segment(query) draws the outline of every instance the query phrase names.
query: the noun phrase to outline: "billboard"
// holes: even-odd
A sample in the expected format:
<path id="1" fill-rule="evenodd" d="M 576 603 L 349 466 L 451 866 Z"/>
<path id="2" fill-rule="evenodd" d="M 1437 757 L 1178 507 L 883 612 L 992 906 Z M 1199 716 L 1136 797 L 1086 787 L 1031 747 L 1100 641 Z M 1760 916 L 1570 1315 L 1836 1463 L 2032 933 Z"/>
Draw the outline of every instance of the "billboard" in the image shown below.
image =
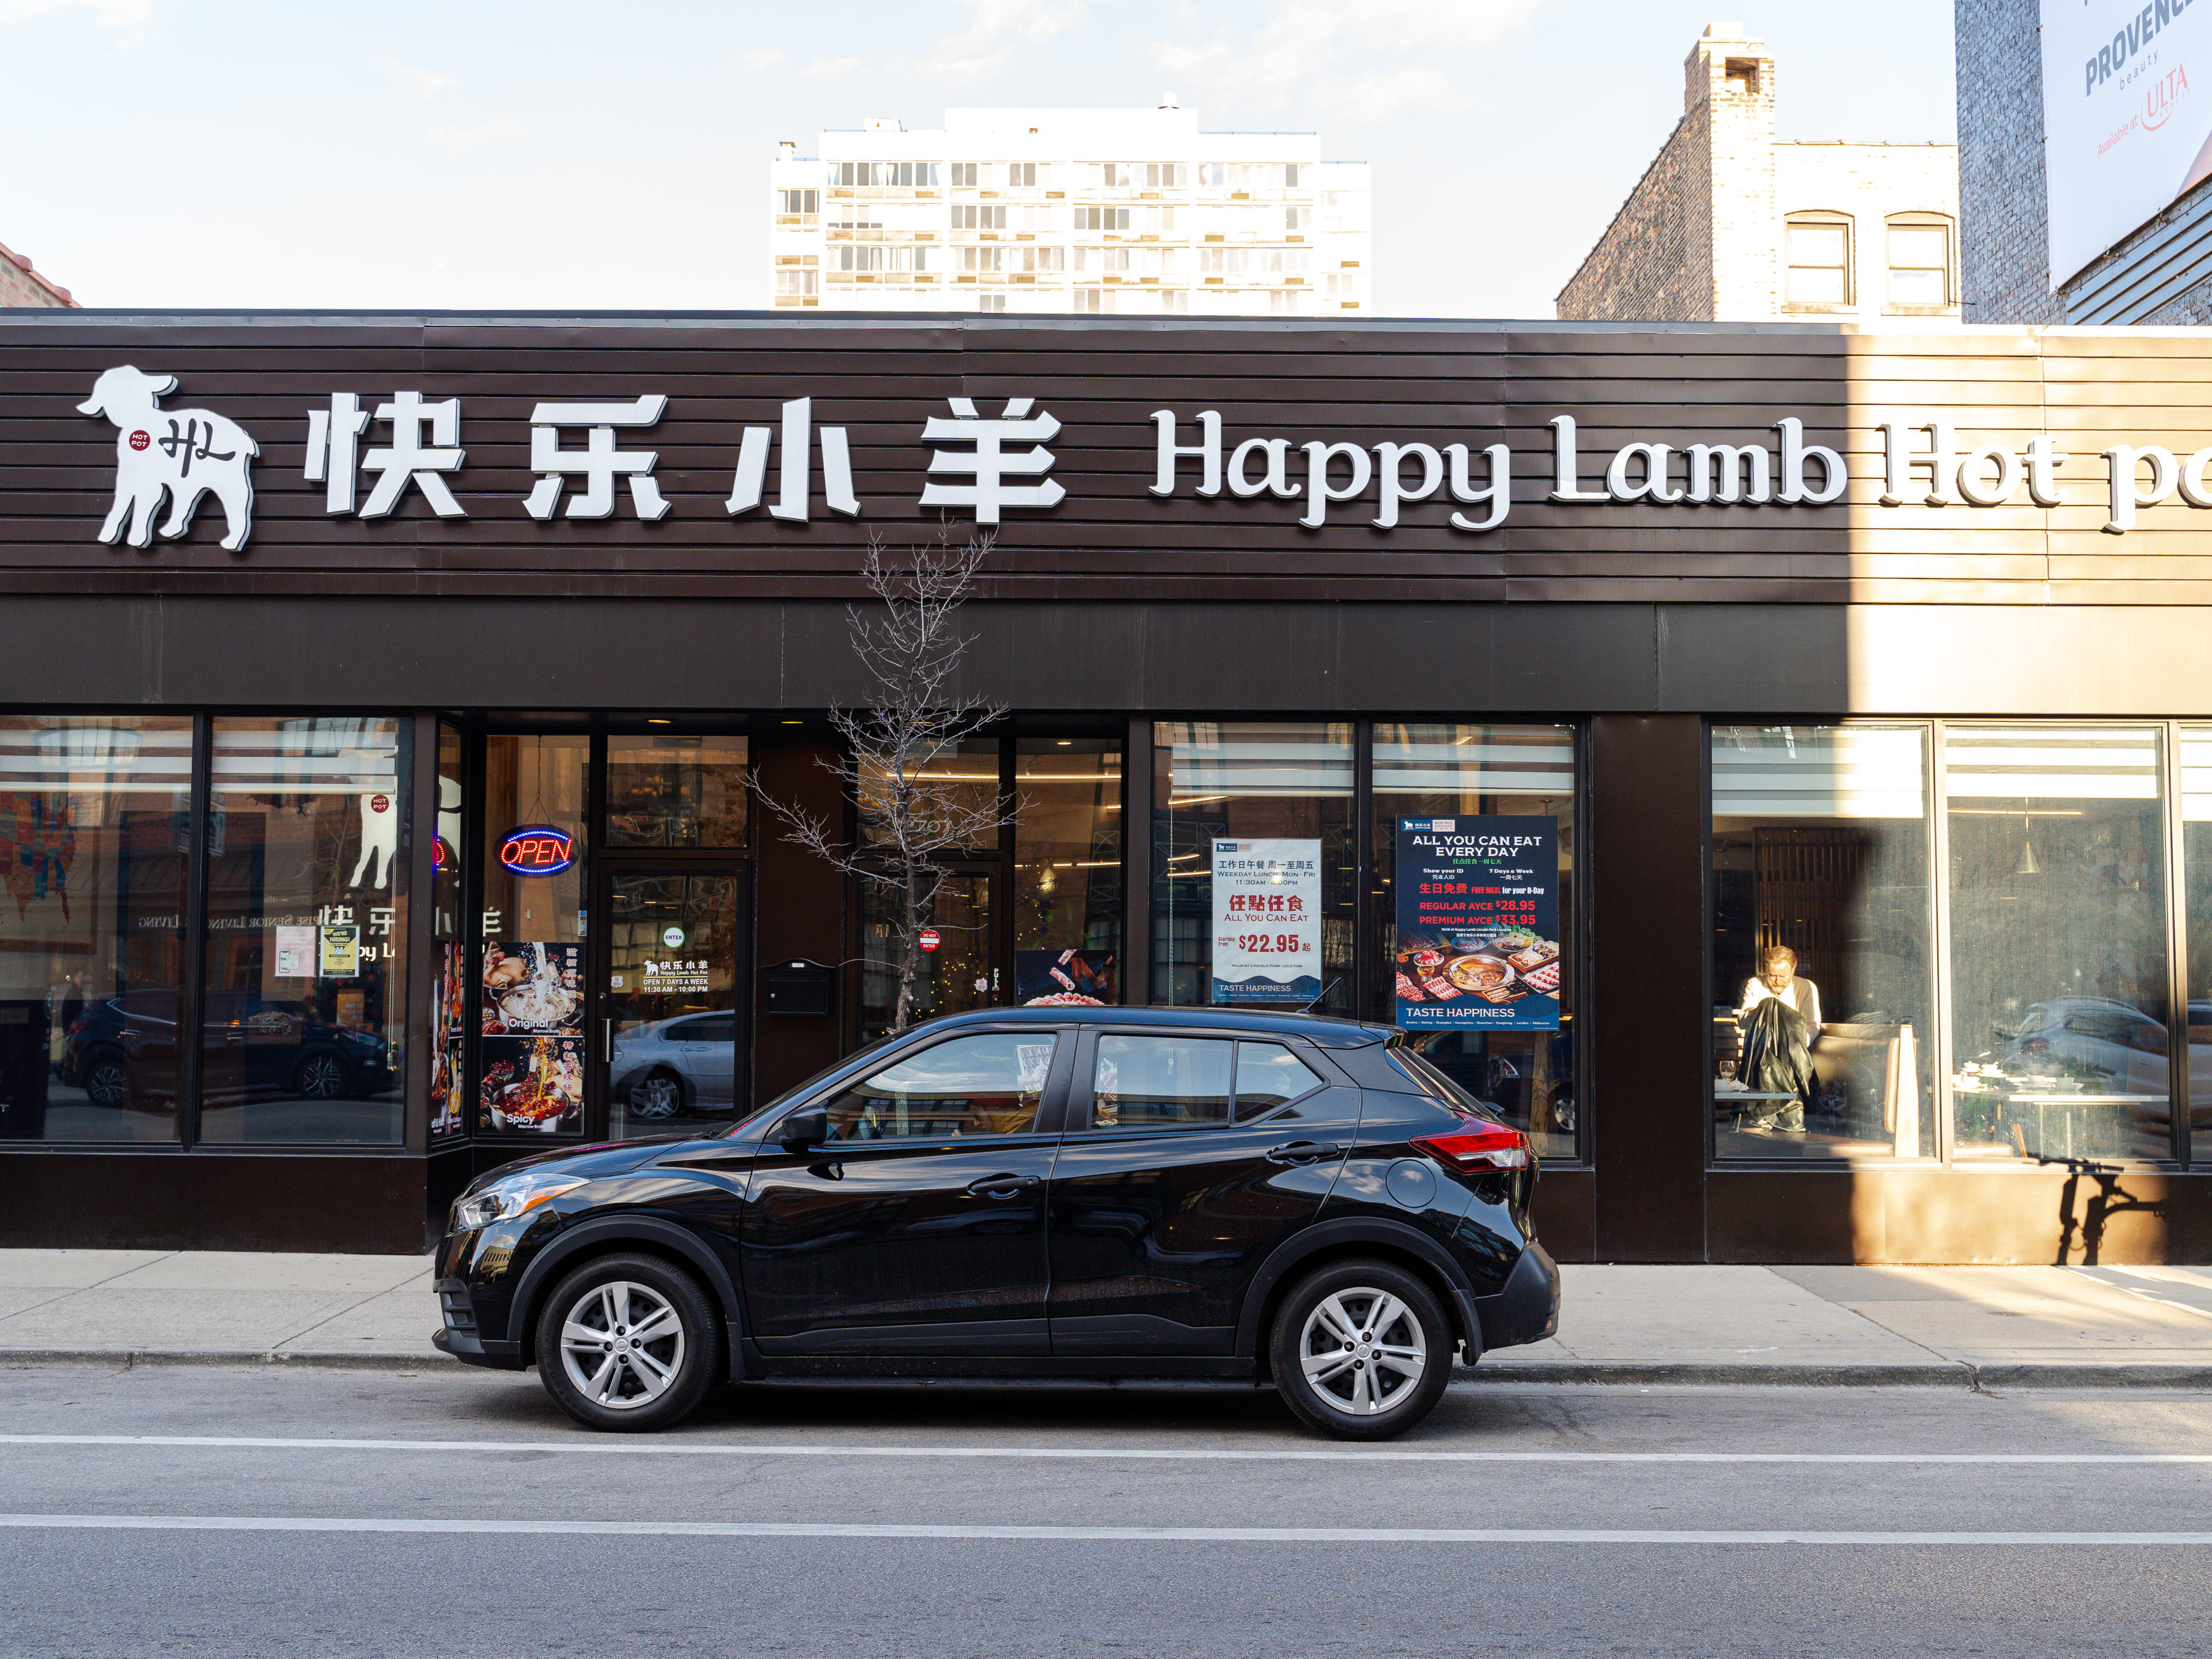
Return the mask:
<path id="1" fill-rule="evenodd" d="M 2090 262 L 2212 173 L 2212 0 L 2041 0 L 2041 30 L 2051 289 L 2055 291 Z"/>

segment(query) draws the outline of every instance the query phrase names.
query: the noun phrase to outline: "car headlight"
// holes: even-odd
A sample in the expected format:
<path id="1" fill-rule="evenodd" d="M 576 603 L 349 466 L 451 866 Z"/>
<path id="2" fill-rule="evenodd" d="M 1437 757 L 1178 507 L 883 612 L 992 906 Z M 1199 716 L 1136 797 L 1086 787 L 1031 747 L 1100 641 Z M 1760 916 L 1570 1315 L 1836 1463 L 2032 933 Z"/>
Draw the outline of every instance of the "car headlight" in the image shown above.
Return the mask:
<path id="1" fill-rule="evenodd" d="M 453 1208 L 454 1225 L 460 1230 L 473 1230 L 519 1215 L 586 1183 L 586 1178 L 564 1175 L 552 1170 L 526 1170 L 496 1180 L 483 1190 L 463 1198 Z"/>

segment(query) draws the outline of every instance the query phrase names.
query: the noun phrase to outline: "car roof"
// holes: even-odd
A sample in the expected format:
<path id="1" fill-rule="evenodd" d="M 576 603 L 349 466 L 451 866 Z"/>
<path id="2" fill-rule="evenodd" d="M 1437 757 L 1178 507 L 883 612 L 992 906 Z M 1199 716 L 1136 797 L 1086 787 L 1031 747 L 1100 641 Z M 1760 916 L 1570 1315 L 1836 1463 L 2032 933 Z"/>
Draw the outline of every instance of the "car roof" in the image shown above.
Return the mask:
<path id="1" fill-rule="evenodd" d="M 1317 1015 L 1212 1008 L 1060 1005 L 981 1010 L 945 1017 L 915 1026 L 915 1032 L 973 1026 L 1079 1024 L 1121 1028 L 1164 1028 L 1217 1030 L 1225 1034 L 1252 1033 L 1297 1036 L 1325 1048 L 1356 1048 L 1383 1042 L 1398 1035 L 1394 1027 Z"/>

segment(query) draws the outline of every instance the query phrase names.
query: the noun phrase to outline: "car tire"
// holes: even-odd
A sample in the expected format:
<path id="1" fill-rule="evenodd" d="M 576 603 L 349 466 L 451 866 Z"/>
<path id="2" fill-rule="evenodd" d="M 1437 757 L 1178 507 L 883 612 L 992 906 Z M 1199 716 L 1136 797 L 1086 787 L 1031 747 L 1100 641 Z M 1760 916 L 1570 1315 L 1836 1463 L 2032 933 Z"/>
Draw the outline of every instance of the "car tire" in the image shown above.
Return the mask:
<path id="1" fill-rule="evenodd" d="M 120 1110 L 131 1106 L 133 1092 L 131 1073 L 125 1062 L 115 1055 L 100 1055 L 84 1068 L 82 1087 L 91 1104 Z"/>
<path id="2" fill-rule="evenodd" d="M 1456 1336 L 1435 1292 L 1413 1274 L 1382 1261 L 1363 1259 L 1331 1263 L 1299 1279 L 1280 1304 L 1273 1327 L 1270 1352 L 1273 1376 L 1284 1401 L 1302 1421 L 1326 1436 L 1345 1439 L 1383 1439 L 1401 1434 L 1428 1416 L 1448 1385 Z"/>
<path id="3" fill-rule="evenodd" d="M 628 1086 L 624 1099 L 630 1115 L 652 1121 L 678 1115 L 685 1107 L 685 1092 L 681 1078 L 665 1068 L 656 1068 Z"/>
<path id="4" fill-rule="evenodd" d="M 348 1070 L 345 1062 L 335 1054 L 325 1053 L 311 1054 L 300 1061 L 294 1074 L 294 1091 L 303 1098 L 319 1100 L 338 1099 L 347 1092 Z"/>
<path id="5" fill-rule="evenodd" d="M 596 1258 L 565 1275 L 545 1300 L 538 1320 L 535 1354 L 542 1382 L 556 1401 L 580 1425 L 602 1431 L 647 1431 L 672 1426 L 702 1404 L 720 1371 L 724 1322 L 711 1295 L 690 1274 L 658 1256 L 624 1253 Z M 637 1329 L 649 1333 L 642 1347 L 627 1346 Z"/>

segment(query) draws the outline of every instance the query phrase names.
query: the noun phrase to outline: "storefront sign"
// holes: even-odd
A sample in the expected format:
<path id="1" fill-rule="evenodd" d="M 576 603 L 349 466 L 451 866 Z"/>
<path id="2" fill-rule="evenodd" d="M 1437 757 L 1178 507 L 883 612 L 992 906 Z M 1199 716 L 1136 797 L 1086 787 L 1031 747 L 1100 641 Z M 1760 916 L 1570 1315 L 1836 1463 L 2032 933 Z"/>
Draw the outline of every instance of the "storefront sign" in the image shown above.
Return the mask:
<path id="1" fill-rule="evenodd" d="M 1549 816 L 1477 816 L 1459 818 L 1399 818 L 1395 848 L 1397 1024 L 1405 1028 L 1557 1030 L 1560 1026 L 1558 825 Z"/>
<path id="2" fill-rule="evenodd" d="M 551 876 L 568 869 L 573 862 L 573 837 L 567 832 L 550 825 L 521 826 L 509 831 L 501 843 L 499 856 L 502 867 L 519 876 Z"/>
<path id="3" fill-rule="evenodd" d="M 2045 128 L 2042 149 L 2047 197 L 2051 291 L 2212 173 L 2212 7 L 2185 0 L 2042 0 L 2040 35 Z"/>
<path id="4" fill-rule="evenodd" d="M 709 990 L 709 967 L 704 959 L 681 959 L 645 960 L 639 990 L 644 994 L 703 993 Z"/>
<path id="5" fill-rule="evenodd" d="M 1213 1004 L 1308 1002 L 1321 995 L 1321 842 L 1316 839 L 1213 840 L 1212 880 L 1214 916 L 1211 998 Z"/>

